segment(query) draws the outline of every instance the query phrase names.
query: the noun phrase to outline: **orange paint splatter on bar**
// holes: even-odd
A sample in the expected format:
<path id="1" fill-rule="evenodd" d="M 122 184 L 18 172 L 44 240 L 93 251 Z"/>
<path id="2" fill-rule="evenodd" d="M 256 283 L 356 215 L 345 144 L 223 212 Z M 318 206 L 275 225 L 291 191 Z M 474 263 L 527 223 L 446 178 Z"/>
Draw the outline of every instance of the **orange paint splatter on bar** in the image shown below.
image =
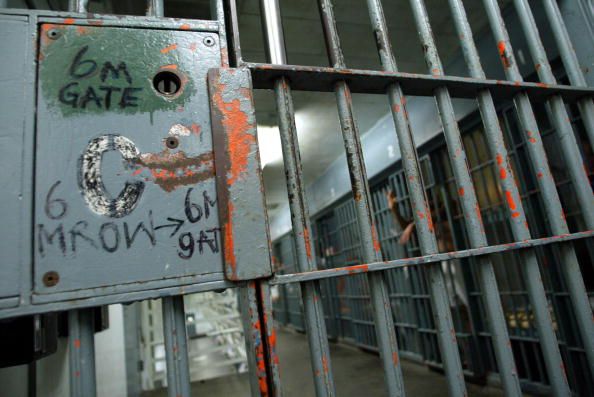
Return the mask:
<path id="1" fill-rule="evenodd" d="M 181 30 L 190 30 L 191 28 L 192 27 L 188 24 L 182 24 L 180 27 Z"/>
<path id="2" fill-rule="evenodd" d="M 239 99 L 234 99 L 230 102 L 225 102 L 222 97 L 222 92 L 224 87 L 220 87 L 214 95 L 214 101 L 221 113 L 222 117 L 222 123 L 227 133 L 229 158 L 229 167 L 227 179 L 228 185 L 233 185 L 244 173 L 247 169 L 249 157 L 256 142 L 256 137 L 248 132 L 254 125 L 249 122 L 247 114 L 241 110 L 241 104 Z"/>
<path id="3" fill-rule="evenodd" d="M 376 252 L 379 253 L 381 252 L 381 246 L 378 238 L 377 233 L 375 226 L 376 225 L 372 225 L 371 228 L 373 245 Z"/>
<path id="4" fill-rule="evenodd" d="M 348 272 L 348 274 L 354 274 L 362 272 L 367 272 L 368 270 L 368 265 L 364 264 L 362 265 L 356 265 L 345 268 Z"/>
<path id="5" fill-rule="evenodd" d="M 232 273 L 234 275 L 236 275 L 236 260 L 234 251 L 234 247 L 233 228 L 232 223 L 234 207 L 231 201 L 229 201 L 227 211 L 227 220 L 225 224 L 224 237 L 224 256 L 226 264 L 231 267 Z"/>
<path id="6" fill-rule="evenodd" d="M 327 359 L 325 355 L 323 355 L 322 358 L 322 365 L 324 373 L 327 374 L 328 372 L 328 363 Z"/>
<path id="7" fill-rule="evenodd" d="M 81 346 L 80 339 L 74 339 L 73 343 L 74 347 L 78 349 Z"/>
<path id="8" fill-rule="evenodd" d="M 458 192 L 459 196 L 464 196 L 465 192 L 464 188 L 462 187 L 460 187 Z"/>
<path id="9" fill-rule="evenodd" d="M 75 19 L 73 18 L 67 18 L 63 20 L 63 23 L 67 25 L 71 25 L 75 23 Z"/>
<path id="10" fill-rule="evenodd" d="M 309 231 L 306 227 L 303 232 L 304 241 L 306 252 L 307 258 L 311 260 L 312 258 L 311 243 L 309 233 Z"/>
<path id="11" fill-rule="evenodd" d="M 501 180 L 506 179 L 507 175 L 507 173 L 505 169 L 506 168 L 500 167 L 499 171 L 500 177 Z"/>
<path id="12" fill-rule="evenodd" d="M 504 41 L 499 41 L 497 45 L 499 54 L 504 67 L 508 69 L 511 65 L 511 63 L 507 53 L 506 44 Z"/>
<path id="13" fill-rule="evenodd" d="M 164 54 L 165 54 L 173 50 L 177 49 L 177 45 L 178 44 L 174 43 L 160 50 L 161 53 Z"/>
<path id="14" fill-rule="evenodd" d="M 178 65 L 174 64 L 171 64 L 163 66 L 162 65 L 161 69 L 172 70 L 176 70 L 178 69 Z"/>
<path id="15" fill-rule="evenodd" d="M 503 157 L 499 152 L 496 156 L 496 160 L 498 165 L 501 165 L 503 162 Z"/>
<path id="16" fill-rule="evenodd" d="M 393 352 L 392 357 L 393 362 L 394 366 L 397 366 L 399 362 L 399 357 L 397 352 Z"/>
<path id="17" fill-rule="evenodd" d="M 511 192 L 510 191 L 506 191 L 506 199 L 508 204 L 508 208 L 509 206 L 510 210 L 515 211 L 516 209 L 516 204 L 513 197 Z"/>

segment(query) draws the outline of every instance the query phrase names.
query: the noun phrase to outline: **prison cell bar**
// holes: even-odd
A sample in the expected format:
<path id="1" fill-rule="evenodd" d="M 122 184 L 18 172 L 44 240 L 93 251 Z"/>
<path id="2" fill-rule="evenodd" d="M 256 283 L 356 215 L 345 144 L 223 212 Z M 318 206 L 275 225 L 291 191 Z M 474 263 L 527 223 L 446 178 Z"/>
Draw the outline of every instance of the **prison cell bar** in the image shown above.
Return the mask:
<path id="1" fill-rule="evenodd" d="M 343 80 L 335 83 L 335 93 L 351 185 L 352 192 L 354 199 L 363 261 L 367 262 L 381 259 L 381 251 L 371 211 L 370 196 L 358 125 L 354 117 L 351 93 L 347 82 Z M 369 273 L 368 279 L 379 352 L 382 360 L 386 385 L 390 396 L 401 396 L 405 394 L 394 322 L 388 289 L 384 273 Z M 331 0 L 320 0 L 318 1 L 328 56 L 333 68 L 340 69 L 346 68 Z"/>
<path id="2" fill-rule="evenodd" d="M 594 228 L 594 195 L 583 160 L 578 145 L 565 104 L 561 97 L 554 95 L 548 100 L 549 107 L 548 113 L 559 137 L 560 148 L 566 159 L 569 173 L 588 228 Z M 557 84 L 556 80 L 549 62 L 533 15 L 527 0 L 514 0 L 514 2 L 527 43 L 539 78 L 543 84 Z M 589 131 L 589 135 L 594 135 L 594 131 Z"/>
<path id="3" fill-rule="evenodd" d="M 278 115 L 279 129 L 281 141 L 292 227 L 298 267 L 299 271 L 305 272 L 317 269 L 313 252 L 313 244 L 311 238 L 311 227 L 305 193 L 305 185 L 303 181 L 301 163 L 291 90 L 287 78 L 280 78 L 274 81 L 274 92 Z M 320 286 L 318 280 L 301 284 L 306 330 L 308 338 L 315 389 L 317 397 L 334 396 L 335 391 L 334 381 L 331 368 L 331 362 L 322 303 Z M 270 62 L 276 64 L 286 64 L 286 59 L 281 18 L 278 0 L 261 0 L 260 4 L 263 21 L 267 56 Z"/>
<path id="4" fill-rule="evenodd" d="M 435 90 L 435 96 L 442 124 L 459 197 L 464 216 L 470 246 L 474 248 L 483 247 L 488 244 L 473 183 L 468 167 L 466 155 L 453 107 L 451 97 L 447 88 L 443 87 Z M 488 257 L 483 257 L 478 260 L 478 273 L 480 285 L 485 299 L 487 322 L 493 338 L 492 345 L 494 350 L 503 387 L 507 395 L 521 396 L 521 390 L 505 319 L 500 299 L 501 299 L 492 263 Z M 411 0 L 414 17 L 424 51 L 425 59 L 431 75 L 438 76 L 444 75 L 444 70 L 437 50 L 425 5 L 423 0 Z M 534 257 L 528 266 L 538 271 L 538 265 Z M 539 277 L 530 279 L 536 282 L 540 281 Z M 542 308 L 547 308 L 541 303 Z"/>
<path id="5" fill-rule="evenodd" d="M 72 12 L 82 13 L 87 12 L 87 8 L 88 2 L 90 0 L 68 0 L 68 11 L 74 11 Z"/>
<path id="6" fill-rule="evenodd" d="M 422 253 L 431 255 L 437 253 L 438 249 L 431 218 L 431 213 L 429 208 L 420 170 L 412 131 L 409 122 L 406 107 L 406 100 L 400 85 L 396 83 L 389 86 L 388 95 L 402 157 L 402 161 L 412 205 L 412 210 Z M 457 348 L 457 342 L 453 323 L 449 306 L 444 276 L 438 263 L 429 266 L 430 293 L 434 319 L 437 330 L 438 341 L 443 359 L 450 395 L 454 396 L 466 394 L 466 390 L 460 357 Z M 368 0 L 368 6 L 372 27 L 376 36 L 376 40 L 382 68 L 389 72 L 397 72 L 397 64 L 392 50 L 382 6 L 380 1 Z"/>
<path id="7" fill-rule="evenodd" d="M 573 304 L 579 328 L 592 374 L 594 374 L 594 328 L 592 320 L 592 313 L 576 254 L 571 244 L 561 244 L 562 271 L 569 288 L 570 298 Z M 507 159 L 507 153 L 494 105 L 489 90 L 481 91 L 478 99 L 485 126 L 485 132 L 492 152 L 492 156 L 497 158 L 498 166 L 511 176 L 500 179 L 504 192 L 511 192 L 520 214 L 524 214 L 523 206 Z M 485 78 L 485 74 L 481 65 L 479 55 L 472 36 L 472 32 L 461 0 L 449 0 L 453 15 L 456 28 L 460 37 L 465 37 L 460 41 L 471 76 L 475 78 Z M 545 211 L 547 212 L 553 234 L 564 234 L 569 232 L 565 218 L 559 216 L 560 201 L 552 179 L 540 177 L 538 182 L 549 184 L 554 196 L 545 196 Z M 530 237 L 530 233 L 518 220 L 524 216 L 512 217 L 511 221 L 515 239 L 522 240 Z M 585 98 L 579 103 L 592 103 L 591 98 Z M 549 164 L 543 164 L 547 169 Z M 550 175 L 550 170 L 546 173 Z"/>
<path id="8" fill-rule="evenodd" d="M 544 9 L 551 29 L 564 66 L 571 84 L 575 86 L 583 87 L 588 86 L 578 60 L 567 29 L 556 0 L 544 0 Z M 578 102 L 581 117 L 588 135 L 591 147 L 594 149 L 594 101 L 590 98 L 584 98 Z"/>
<path id="9" fill-rule="evenodd" d="M 514 100 L 520 123 L 527 136 L 528 143 L 527 148 L 536 172 L 538 184 L 542 194 L 545 211 L 553 234 L 565 234 L 569 232 L 559 197 L 551 171 L 549 167 L 539 130 L 529 99 L 525 94 L 518 94 Z M 580 331 L 581 338 L 584 344 L 591 371 L 594 375 L 594 337 L 592 313 L 577 258 L 572 246 L 563 243 L 560 248 L 563 265 L 561 267 L 565 279 Z M 484 0 L 488 18 L 496 41 L 500 50 L 501 60 L 508 79 L 521 82 L 523 79 L 516 63 L 506 27 L 495 0 Z M 552 386 L 559 395 L 568 391 L 564 368 L 561 372 L 552 360 L 545 359 Z M 541 346 L 546 359 L 546 354 L 557 356 L 556 362 L 561 361 L 558 345 L 552 346 L 544 342 Z M 568 166 L 575 168 L 581 157 L 578 152 L 578 157 L 568 157 L 569 153 L 565 152 L 565 160 Z M 575 138 L 571 130 L 571 137 L 567 137 L 575 145 Z M 584 202 L 579 200 L 583 210 L 587 210 Z M 561 133 L 561 141 L 565 141 L 566 136 Z M 587 216 L 585 216 L 588 228 L 591 228 Z M 560 106 L 565 110 L 562 102 L 559 98 Z M 588 201 L 592 202 L 592 195 Z M 548 311 L 546 315 L 550 318 Z"/>
<path id="10" fill-rule="evenodd" d="M 74 397 L 85 396 L 92 397 L 96 396 L 95 358 L 94 339 L 94 308 L 82 309 L 68 311 L 69 348 L 70 382 L 70 395 Z"/>

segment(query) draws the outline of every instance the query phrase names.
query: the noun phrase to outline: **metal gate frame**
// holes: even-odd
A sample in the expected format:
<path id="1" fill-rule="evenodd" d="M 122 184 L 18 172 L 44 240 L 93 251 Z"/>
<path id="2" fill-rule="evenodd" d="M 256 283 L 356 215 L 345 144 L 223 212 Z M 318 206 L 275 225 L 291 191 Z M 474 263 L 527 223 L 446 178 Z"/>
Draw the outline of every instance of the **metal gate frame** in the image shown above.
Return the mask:
<path id="1" fill-rule="evenodd" d="M 331 68 L 287 66 L 278 3 L 274 1 L 261 1 L 269 63 L 265 65 L 245 63 L 241 58 L 237 25 L 232 26 L 231 43 L 235 50 L 234 66 L 248 67 L 252 72 L 255 88 L 275 89 L 295 245 L 301 274 L 274 276 L 272 284 L 300 282 L 304 292 L 304 307 L 317 395 L 334 395 L 323 316 L 318 302 L 320 279 L 368 272 L 379 350 L 383 363 L 389 395 L 400 395 L 404 393 L 393 321 L 384 275 L 376 271 L 423 263 L 430 273 L 430 287 L 434 318 L 438 331 L 439 344 L 451 395 L 465 395 L 464 377 L 441 272 L 436 262 L 474 256 L 479 264 L 479 282 L 484 293 L 486 312 L 502 384 L 507 395 L 522 395 L 490 255 L 519 248 L 528 282 L 527 288 L 535 315 L 550 383 L 555 395 L 566 395 L 570 393 L 563 366 L 534 247 L 549 244 L 559 244 L 565 264 L 563 268 L 591 371 L 594 374 L 594 331 L 590 307 L 575 253 L 569 240 L 593 237 L 591 231 L 570 234 L 547 160 L 530 101 L 545 100 L 551 109 L 551 118 L 561 139 L 560 143 L 588 229 L 594 226 L 592 189 L 580 161 L 581 155 L 563 102 L 578 100 L 591 143 L 594 143 L 591 93 L 577 94 L 585 85 L 556 3 L 552 0 L 543 2 L 565 65 L 571 72 L 573 86 L 558 86 L 543 47 L 527 0 L 518 0 L 514 2 L 542 83 L 526 83 L 519 72 L 500 8 L 495 0 L 483 0 L 508 82 L 486 80 L 461 0 L 450 0 L 449 4 L 471 78 L 457 78 L 445 76 L 433 37 L 427 12 L 423 0 L 410 0 L 428 68 L 428 76 L 398 73 L 380 0 L 367 1 L 383 72 L 348 70 L 345 65 L 331 0 L 320 0 L 319 5 Z M 313 270 L 307 205 L 303 189 L 291 94 L 290 89 L 335 92 L 355 202 L 364 264 L 327 270 Z M 390 101 L 423 257 L 381 262 L 381 253 L 370 208 L 370 198 L 357 125 L 353 117 L 351 92 L 387 94 Z M 408 123 L 405 95 L 433 96 L 437 102 L 471 247 L 467 250 L 444 254 L 438 253 L 412 132 Z M 488 245 L 472 180 L 468 169 L 465 151 L 451 101 L 452 97 L 477 99 L 491 156 L 497 162 L 501 187 L 506 197 L 508 216 L 515 243 L 495 246 Z M 530 159 L 538 174 L 538 181 L 554 236 L 532 240 L 520 195 L 514 179 L 493 99 L 514 99 L 529 146 Z"/>

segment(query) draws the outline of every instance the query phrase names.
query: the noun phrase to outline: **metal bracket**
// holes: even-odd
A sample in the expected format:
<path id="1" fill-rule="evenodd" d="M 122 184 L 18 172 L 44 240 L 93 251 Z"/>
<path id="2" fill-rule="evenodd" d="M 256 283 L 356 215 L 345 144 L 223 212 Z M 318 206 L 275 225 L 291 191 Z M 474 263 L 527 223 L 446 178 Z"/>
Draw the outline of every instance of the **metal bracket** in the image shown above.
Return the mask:
<path id="1" fill-rule="evenodd" d="M 268 225 L 265 207 L 263 186 L 259 154 L 251 75 L 248 69 L 217 68 L 209 70 L 208 79 L 215 164 L 217 179 L 217 192 L 226 279 L 235 281 L 266 277 L 272 274 Z"/>

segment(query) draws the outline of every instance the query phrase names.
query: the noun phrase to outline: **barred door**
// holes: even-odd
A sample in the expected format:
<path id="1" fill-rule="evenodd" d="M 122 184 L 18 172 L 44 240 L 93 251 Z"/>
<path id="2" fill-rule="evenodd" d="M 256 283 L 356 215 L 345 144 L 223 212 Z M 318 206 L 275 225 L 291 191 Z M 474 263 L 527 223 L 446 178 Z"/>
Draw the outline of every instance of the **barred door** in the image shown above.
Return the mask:
<path id="1" fill-rule="evenodd" d="M 261 0 L 261 6 L 268 64 L 243 61 L 236 0 L 214 0 L 215 21 L 163 19 L 163 1 L 147 1 L 147 17 L 116 17 L 85 14 L 87 1 L 70 1 L 70 13 L 0 10 L 7 27 L 20 35 L 9 36 L 29 51 L 21 59 L 28 82 L 11 93 L 25 92 L 24 106 L 36 114 L 26 115 L 6 106 L 7 124 L 24 126 L 7 134 L 22 140 L 23 150 L 9 159 L 20 165 L 21 190 L 2 193 L 12 207 L 6 218 L 18 223 L 24 243 L 12 241 L 19 253 L 3 273 L 1 318 L 69 310 L 71 396 L 95 396 L 92 306 L 161 298 L 169 396 L 189 396 L 190 386 L 183 294 L 231 288 L 239 292 L 252 395 L 281 395 L 283 382 L 279 372 L 271 288 L 278 285 L 288 302 L 282 310 L 289 322 L 299 323 L 307 335 L 316 395 L 336 395 L 328 337 L 349 337 L 364 347 L 375 347 L 381 358 L 388 395 L 405 395 L 400 349 L 441 361 L 452 397 L 466 395 L 465 370 L 480 371 L 473 364 L 469 337 L 447 291 L 453 267 L 472 259 L 475 282 L 480 292 L 494 360 L 506 395 L 522 395 L 510 333 L 493 264 L 512 251 L 518 256 L 552 394 L 563 397 L 572 394 L 541 273 L 539 247 L 556 246 L 561 258 L 561 276 L 566 285 L 591 380 L 594 373 L 594 330 L 592 312 L 574 246 L 579 241 L 591 242 L 594 228 L 594 204 L 591 181 L 565 105 L 577 103 L 591 146 L 594 142 L 594 104 L 556 1 L 541 0 L 571 84 L 557 84 L 528 0 L 513 0 L 539 79 L 537 83 L 523 81 L 498 0 L 482 0 L 506 80 L 489 80 L 485 75 L 462 0 L 447 1 L 470 77 L 448 76 L 444 70 L 424 0 L 409 0 L 427 66 L 427 74 L 401 73 L 397 64 L 398 42 L 391 42 L 381 0 L 366 0 L 368 14 L 360 22 L 372 25 L 382 70 L 353 70 L 346 65 L 332 0 L 318 0 L 319 9 L 330 67 L 287 65 L 278 0 Z M 350 233 L 348 245 L 326 255 L 333 261 L 323 268 L 317 262 L 300 156 L 292 91 L 334 92 L 354 200 L 337 209 L 340 233 Z M 383 260 L 395 242 L 377 237 L 383 223 L 372 207 L 383 195 L 371 196 L 352 93 L 385 95 L 397 136 L 403 172 L 388 182 L 409 200 L 415 237 L 405 258 Z M 277 272 L 272 265 L 256 132 L 253 89 L 274 90 L 291 218 L 294 259 Z M 490 245 L 481 215 L 482 187 L 478 188 L 468 164 L 475 151 L 462 138 L 452 100 L 456 98 L 475 100 L 479 106 L 488 156 L 497 166 L 497 184 L 505 203 L 505 221 L 511 232 L 511 243 Z M 512 100 L 551 233 L 533 237 L 508 154 L 509 139 L 504 137 L 495 105 Z M 419 158 L 407 109 L 407 96 L 421 96 L 435 99 L 445 139 L 453 189 L 433 189 L 434 177 Z M 570 234 L 533 106 L 545 102 L 585 228 Z M 446 209 L 438 220 L 431 214 L 454 195 L 461 210 L 460 223 L 466 231 L 468 248 L 442 249 L 436 231 L 451 216 Z M 417 302 L 393 302 L 389 288 L 416 288 L 427 296 Z M 400 316 L 409 310 L 424 316 L 429 333 L 404 323 Z M 350 301 L 349 321 L 336 321 L 344 299 Z M 408 279 L 392 279 L 400 269 L 407 269 Z M 121 158 L 129 178 L 121 180 Z M 119 156 L 117 166 L 107 160 L 114 153 Z M 292 247 L 280 244 L 279 251 L 291 252 Z M 121 190 L 118 195 L 108 193 L 117 185 Z"/>

